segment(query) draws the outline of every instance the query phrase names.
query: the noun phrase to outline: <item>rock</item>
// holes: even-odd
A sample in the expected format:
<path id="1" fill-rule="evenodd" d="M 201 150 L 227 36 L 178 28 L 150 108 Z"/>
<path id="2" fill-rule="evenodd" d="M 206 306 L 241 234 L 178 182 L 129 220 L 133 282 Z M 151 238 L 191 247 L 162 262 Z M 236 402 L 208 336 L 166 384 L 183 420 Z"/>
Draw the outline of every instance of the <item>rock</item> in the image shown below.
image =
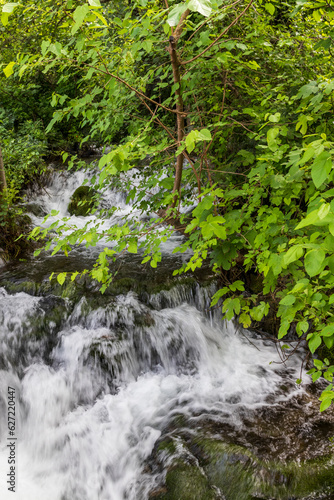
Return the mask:
<path id="1" fill-rule="evenodd" d="M 68 210 L 70 215 L 81 216 L 87 216 L 95 206 L 94 191 L 90 187 L 86 186 L 81 186 L 76 189 L 71 198 L 71 200 L 68 206 Z"/>
<path id="2" fill-rule="evenodd" d="M 27 212 L 31 213 L 35 216 L 38 217 L 45 217 L 47 214 L 48 213 L 44 210 L 42 206 L 37 203 L 30 202 L 22 205 L 22 206 L 26 211 Z"/>

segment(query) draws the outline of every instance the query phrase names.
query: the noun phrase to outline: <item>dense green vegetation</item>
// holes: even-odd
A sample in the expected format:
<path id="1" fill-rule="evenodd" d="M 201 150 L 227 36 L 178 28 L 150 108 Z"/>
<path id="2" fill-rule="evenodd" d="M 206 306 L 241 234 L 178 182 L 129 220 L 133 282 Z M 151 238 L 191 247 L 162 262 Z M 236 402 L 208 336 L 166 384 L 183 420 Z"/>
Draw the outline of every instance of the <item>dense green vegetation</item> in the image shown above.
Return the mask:
<path id="1" fill-rule="evenodd" d="M 237 315 L 242 326 L 249 327 L 269 314 L 278 316 L 277 334 L 280 340 L 291 331 L 307 343 L 312 354 L 323 344 L 330 350 L 334 343 L 334 262 L 333 109 L 334 83 L 331 60 L 334 24 L 334 0 L 300 0 L 288 2 L 255 0 L 109 1 L 98 0 L 54 2 L 43 0 L 37 5 L 29 0 L 18 3 L 2 2 L 2 25 L 0 33 L 2 75 L 0 81 L 1 142 L 8 185 L 18 192 L 44 168 L 41 159 L 48 151 L 62 153 L 63 161 L 75 166 L 77 158 L 69 155 L 78 143 L 112 146 L 99 160 L 99 172 L 93 179 L 94 190 L 115 184 L 125 189 L 137 210 L 153 214 L 147 222 L 133 218 L 106 230 L 96 226 L 83 230 L 70 227 L 70 221 L 52 224 L 52 230 L 57 232 L 55 252 L 69 252 L 74 244 L 85 242 L 89 247 L 105 237 L 117 245 L 102 251 L 90 276 L 101 283 L 102 293 L 111 282 L 109 265 L 121 252 L 142 253 L 144 262 L 156 267 L 162 259 L 160 246 L 177 226 L 187 237 L 177 252 L 192 250 L 192 255 L 177 274 L 193 271 L 207 260 L 224 284 L 212 299 L 213 307 L 224 297 L 222 311 L 228 320 Z M 327 409 L 334 397 L 332 381 L 334 366 L 326 359 L 314 359 L 313 380 L 323 376 L 330 384 L 322 395 L 321 410 Z M 44 239 L 48 231 L 34 228 L 32 238 Z M 132 177 L 121 175 L 137 166 Z M 66 273 L 57 276 L 60 283 L 65 281 Z M 101 218 L 110 217 L 110 212 L 101 212 Z M 283 347 L 289 356 L 289 343 Z"/>

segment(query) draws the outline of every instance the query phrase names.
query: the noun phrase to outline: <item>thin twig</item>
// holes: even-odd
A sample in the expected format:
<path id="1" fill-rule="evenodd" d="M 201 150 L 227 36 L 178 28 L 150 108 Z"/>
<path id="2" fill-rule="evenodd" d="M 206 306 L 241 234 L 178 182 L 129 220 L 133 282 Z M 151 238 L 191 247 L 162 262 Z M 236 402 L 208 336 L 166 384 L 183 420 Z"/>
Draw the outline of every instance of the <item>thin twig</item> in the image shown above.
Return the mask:
<path id="1" fill-rule="evenodd" d="M 239 20 L 247 11 L 250 7 L 254 1 L 255 0 L 251 0 L 249 4 L 246 7 L 224 31 L 219 35 L 215 41 L 214 41 L 199 54 L 191 59 L 187 61 L 180 61 L 180 64 L 183 65 L 189 64 L 200 57 L 217 43 L 217 41 L 221 38 L 228 32 L 230 28 L 234 26 Z"/>

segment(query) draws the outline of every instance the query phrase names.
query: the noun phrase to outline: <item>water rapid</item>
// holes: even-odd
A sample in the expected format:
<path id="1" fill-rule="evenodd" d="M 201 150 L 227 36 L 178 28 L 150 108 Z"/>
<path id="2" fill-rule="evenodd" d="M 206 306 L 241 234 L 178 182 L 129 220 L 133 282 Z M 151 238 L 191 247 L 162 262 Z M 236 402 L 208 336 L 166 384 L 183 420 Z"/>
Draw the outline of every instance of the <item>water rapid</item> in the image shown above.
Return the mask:
<path id="1" fill-rule="evenodd" d="M 83 290 L 68 296 L 47 288 L 19 291 L 3 286 L 0 293 L 0 500 L 133 500 L 214 499 L 237 500 L 256 498 L 286 498 L 298 487 L 287 482 L 288 472 L 270 472 L 269 462 L 306 460 L 328 451 L 328 438 L 334 430 L 333 421 L 318 416 L 317 402 L 307 390 L 308 378 L 301 366 L 301 357 L 297 354 L 283 364 L 276 346 L 263 338 L 221 320 L 219 310 L 210 312 L 209 304 L 216 285 L 199 284 L 195 281 L 190 284 L 176 283 L 168 289 L 119 292 L 102 297 L 91 290 Z M 67 207 L 71 192 L 85 177 L 79 171 L 73 177 L 56 173 L 52 184 L 39 201 L 43 210 L 58 209 L 61 216 L 68 216 Z M 30 272 L 45 284 L 56 260 L 47 255 L 45 268 L 41 258 L 35 260 L 30 271 L 22 266 L 3 273 L 20 287 Z M 9 433 L 8 416 L 8 387 L 15 391 L 15 436 Z M 16 445 L 15 493 L 8 488 L 10 446 Z M 131 210 L 120 194 L 111 191 L 106 198 L 113 204 L 116 200 L 123 214 Z M 191 488 L 196 479 L 203 489 L 195 494 Z M 87 224 L 84 217 L 73 217 L 73 224 Z M 135 258 L 129 265 L 133 273 L 139 267 Z M 302 375 L 304 384 L 300 387 L 294 382 Z M 190 471 L 190 481 L 184 486 L 186 471 Z M 35 224 L 40 223 L 43 216 L 35 216 Z M 273 494 L 269 486 L 280 484 Z M 79 262 L 69 259 L 73 266 Z M 328 498 L 320 495 L 311 498 Z"/>

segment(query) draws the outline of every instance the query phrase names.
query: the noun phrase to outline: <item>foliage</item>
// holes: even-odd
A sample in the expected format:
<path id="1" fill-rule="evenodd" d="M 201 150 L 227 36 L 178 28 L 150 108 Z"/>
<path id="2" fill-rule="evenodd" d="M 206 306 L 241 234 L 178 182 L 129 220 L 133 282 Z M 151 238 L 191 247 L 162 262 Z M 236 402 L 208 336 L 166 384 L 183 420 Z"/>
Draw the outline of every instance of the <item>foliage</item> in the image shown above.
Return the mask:
<path id="1" fill-rule="evenodd" d="M 95 245 L 105 237 L 115 245 L 101 252 L 91 275 L 104 291 L 110 282 L 109 264 L 122 252 L 142 253 L 142 262 L 156 267 L 162 258 L 160 247 L 177 226 L 188 236 L 177 250 L 190 256 L 178 273 L 196 270 L 209 260 L 213 270 L 225 280 L 225 286 L 212 298 L 213 307 L 223 298 L 222 312 L 228 320 L 236 315 L 243 326 L 248 327 L 264 318 L 273 304 L 280 320 L 278 340 L 293 332 L 302 341 L 307 341 L 311 355 L 324 343 L 330 350 L 334 343 L 333 305 L 334 301 L 334 209 L 332 121 L 334 88 L 330 54 L 334 13 L 334 1 L 323 3 L 302 0 L 291 3 L 252 1 L 191 0 L 167 3 L 145 0 L 134 2 L 104 3 L 102 8 L 98 0 L 52 4 L 45 0 L 37 7 L 28 1 L 30 16 L 37 16 L 41 33 L 26 54 L 24 50 L 14 59 L 7 59 L 3 69 L 8 81 L 32 80 L 42 73 L 45 79 L 53 79 L 52 118 L 47 127 L 49 133 L 67 123 L 81 125 L 82 144 L 93 140 L 114 146 L 101 157 L 92 185 L 96 191 L 116 182 L 126 191 L 136 210 L 153 214 L 147 222 L 135 216 L 107 229 L 98 225 L 78 230 L 67 220 L 53 223 L 50 229 L 57 232 L 53 253 L 60 251 L 69 252 L 75 244 Z M 13 13 L 4 11 L 3 25 L 11 31 L 26 11 L 17 4 Z M 323 376 L 332 383 L 333 367 L 320 360 L 312 378 Z M 245 278 L 248 272 L 261 276 L 261 290 L 247 290 Z M 329 385 L 322 397 L 321 411 L 328 407 L 334 396 L 333 386 Z M 31 237 L 44 239 L 49 230 L 35 228 Z M 129 172 L 149 156 L 149 164 Z M 116 208 L 100 214 L 103 220 L 115 212 Z M 75 89 L 69 87 L 70 75 L 75 75 Z M 181 215 L 180 208 L 191 211 L 191 218 Z M 66 280 L 63 272 L 58 281 Z"/>
<path id="2" fill-rule="evenodd" d="M 28 236 L 31 229 L 31 220 L 27 215 L 23 213 L 22 209 L 18 208 L 13 202 L 17 197 L 17 191 L 14 189 L 7 189 L 5 194 L 0 197 L 0 258 L 6 261 L 11 257 L 21 258 L 26 256 L 33 246 L 31 241 L 29 241 Z"/>
<path id="3" fill-rule="evenodd" d="M 43 156 L 47 153 L 47 144 L 44 132 L 40 124 L 27 121 L 23 123 L 16 133 L 13 128 L 9 128 L 5 119 L 0 122 L 0 134 L 4 163 L 6 171 L 7 183 L 10 185 L 18 192 L 27 186 L 27 184 L 38 180 L 39 176 L 45 171 L 45 164 Z M 3 112 L 2 117 L 5 117 Z"/>

